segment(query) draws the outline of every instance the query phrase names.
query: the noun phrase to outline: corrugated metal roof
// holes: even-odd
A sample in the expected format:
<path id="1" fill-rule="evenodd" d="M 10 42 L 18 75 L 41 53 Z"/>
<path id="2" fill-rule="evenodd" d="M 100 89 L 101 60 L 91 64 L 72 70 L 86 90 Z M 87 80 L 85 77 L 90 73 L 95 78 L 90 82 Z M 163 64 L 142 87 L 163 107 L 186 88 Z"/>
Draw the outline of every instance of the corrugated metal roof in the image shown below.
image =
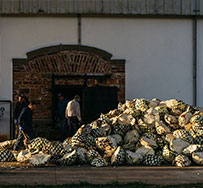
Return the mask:
<path id="1" fill-rule="evenodd" d="M 161 15 L 159 16 L 166 15 L 191 16 L 196 15 L 203 15 L 203 0 L 0 0 L 0 15 L 14 15 L 18 14 L 23 15 L 50 14 L 67 15 L 71 14 L 102 15 Z"/>

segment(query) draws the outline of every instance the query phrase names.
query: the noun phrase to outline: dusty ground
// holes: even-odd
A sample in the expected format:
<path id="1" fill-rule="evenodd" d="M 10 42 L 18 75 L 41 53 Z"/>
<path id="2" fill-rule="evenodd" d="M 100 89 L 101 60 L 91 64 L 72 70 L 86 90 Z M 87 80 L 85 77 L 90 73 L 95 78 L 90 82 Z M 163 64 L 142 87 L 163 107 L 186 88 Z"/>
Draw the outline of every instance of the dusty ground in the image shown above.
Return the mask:
<path id="1" fill-rule="evenodd" d="M 88 166 L 81 166 L 59 167 L 54 166 L 50 167 L 36 167 L 38 168 L 31 167 L 26 164 L 20 167 L 18 162 L 14 164 L 10 163 L 6 163 L 4 164 L 0 164 L 0 184 L 4 184 L 37 185 L 41 184 L 48 185 L 56 185 L 86 182 L 94 184 L 103 184 L 110 183 L 116 181 L 120 183 L 141 182 L 149 184 L 163 185 L 190 184 L 203 183 L 203 167 L 187 167 L 183 168 L 173 167 L 135 167 L 130 166 L 110 167 L 96 168 Z"/>

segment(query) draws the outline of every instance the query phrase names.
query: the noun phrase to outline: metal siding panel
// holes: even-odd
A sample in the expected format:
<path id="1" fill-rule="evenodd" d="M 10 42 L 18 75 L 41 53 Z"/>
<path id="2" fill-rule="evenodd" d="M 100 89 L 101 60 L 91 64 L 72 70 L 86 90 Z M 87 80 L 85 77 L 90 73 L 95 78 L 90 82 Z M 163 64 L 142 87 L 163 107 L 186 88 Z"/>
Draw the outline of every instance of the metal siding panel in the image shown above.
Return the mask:
<path id="1" fill-rule="evenodd" d="M 102 13 L 103 8 L 103 4 L 102 0 L 97 0 L 96 3 L 95 7 L 96 13 L 99 13 L 97 14 Z"/>
<path id="2" fill-rule="evenodd" d="M 131 0 L 132 14 L 137 14 L 138 12 L 138 8 L 137 4 L 138 4 L 137 0 Z"/>
<path id="3" fill-rule="evenodd" d="M 95 1 L 93 0 L 86 0 L 87 12 L 88 13 L 94 13 L 95 11 Z"/>
<path id="4" fill-rule="evenodd" d="M 177 15 L 181 15 L 182 13 L 182 5 L 181 0 L 175 0 L 173 1 L 174 5 L 173 7 L 174 11 L 174 14 Z"/>
<path id="5" fill-rule="evenodd" d="M 66 7 L 68 8 L 66 8 L 68 13 L 75 13 L 75 3 L 77 2 L 73 1 L 67 1 Z"/>
<path id="6" fill-rule="evenodd" d="M 38 4 L 38 8 L 37 7 L 35 8 L 40 10 L 38 11 L 46 12 L 44 13 L 49 13 L 49 5 L 48 7 L 49 3 L 49 0 L 45 1 L 42 1 L 38 0 L 38 3 L 37 2 L 36 5 Z"/>
<path id="7" fill-rule="evenodd" d="M 199 15 L 199 12 L 198 11 L 199 11 L 199 1 L 197 0 L 197 5 L 196 5 L 196 0 L 193 1 L 191 2 L 191 15 Z M 197 6 L 197 7 L 196 7 Z"/>
<path id="8" fill-rule="evenodd" d="M 170 15 L 168 14 L 173 14 L 173 0 L 167 1 L 169 0 L 165 0 L 165 14 Z"/>
<path id="9" fill-rule="evenodd" d="M 132 13 L 131 0 L 124 0 L 123 3 L 123 14 L 131 14 Z"/>
<path id="10" fill-rule="evenodd" d="M 155 13 L 158 14 L 164 14 L 164 0 L 156 0 L 155 3 Z"/>
<path id="11" fill-rule="evenodd" d="M 19 13 L 20 8 L 20 4 L 18 0 L 14 1 L 13 1 L 11 5 L 11 13 L 15 13 L 13 14 Z"/>
<path id="12" fill-rule="evenodd" d="M 123 12 L 123 0 L 112 0 L 112 14 L 122 14 Z"/>
<path id="13" fill-rule="evenodd" d="M 57 13 L 57 0 L 50 0 L 49 4 L 50 6 L 49 5 L 50 11 L 50 13 Z"/>
<path id="14" fill-rule="evenodd" d="M 11 0 L 2 0 L 2 13 L 3 13 L 7 14 L 11 12 Z"/>
<path id="15" fill-rule="evenodd" d="M 203 15 L 203 1 L 200 0 L 200 4 L 199 2 L 200 6 L 199 5 L 200 8 L 200 15 Z"/>
<path id="16" fill-rule="evenodd" d="M 86 0 L 80 1 L 82 0 L 77 0 L 77 13 L 82 14 L 86 13 L 87 12 L 86 9 Z M 94 2 L 94 10 L 96 14 L 96 2 Z"/>
<path id="17" fill-rule="evenodd" d="M 182 15 L 190 15 L 190 6 L 191 2 L 190 1 L 192 0 L 183 0 L 182 3 Z"/>
<path id="18" fill-rule="evenodd" d="M 154 14 L 155 4 L 155 0 L 148 0 L 148 6 L 149 6 L 148 10 L 149 14 Z"/>
<path id="19" fill-rule="evenodd" d="M 138 0 L 138 14 L 146 14 L 146 4 L 145 0 Z"/>
<path id="20" fill-rule="evenodd" d="M 0 0 L 1 4 L 0 11 L 5 14 L 11 14 L 15 13 L 15 14 L 19 13 L 30 14 L 34 13 L 35 14 L 39 12 L 42 13 L 48 13 L 59 14 L 63 13 L 78 14 L 84 14 L 88 13 L 95 14 L 130 14 L 137 15 L 135 14 L 149 15 L 151 14 L 156 15 L 160 15 L 164 14 L 169 15 L 196 15 L 195 6 L 196 0 Z M 203 15 L 203 0 L 198 0 L 200 10 L 200 14 Z M 196 13 L 199 14 L 199 12 Z"/>
<path id="21" fill-rule="evenodd" d="M 108 14 L 111 13 L 111 4 L 112 4 L 111 0 L 103 0 L 103 12 L 104 14 Z"/>

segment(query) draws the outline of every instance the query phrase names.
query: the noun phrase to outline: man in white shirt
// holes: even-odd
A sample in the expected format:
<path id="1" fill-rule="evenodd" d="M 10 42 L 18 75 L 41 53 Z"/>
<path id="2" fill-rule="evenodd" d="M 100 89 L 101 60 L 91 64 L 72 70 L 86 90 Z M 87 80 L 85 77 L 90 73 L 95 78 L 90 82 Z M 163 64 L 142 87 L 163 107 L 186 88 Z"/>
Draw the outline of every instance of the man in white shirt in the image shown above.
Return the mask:
<path id="1" fill-rule="evenodd" d="M 67 104 L 66 113 L 65 111 L 65 116 L 67 119 L 67 123 L 69 135 L 67 136 L 71 137 L 75 134 L 79 127 L 79 125 L 81 121 L 81 117 L 80 104 L 79 105 L 80 100 L 80 96 L 76 95 L 73 100 L 72 100 Z"/>

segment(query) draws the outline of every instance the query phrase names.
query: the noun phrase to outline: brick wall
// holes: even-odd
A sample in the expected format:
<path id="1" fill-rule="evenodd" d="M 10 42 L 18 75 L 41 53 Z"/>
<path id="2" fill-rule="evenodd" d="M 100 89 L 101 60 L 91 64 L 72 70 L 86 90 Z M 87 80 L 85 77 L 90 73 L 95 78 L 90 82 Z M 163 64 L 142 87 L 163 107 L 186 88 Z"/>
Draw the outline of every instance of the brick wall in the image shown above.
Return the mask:
<path id="1" fill-rule="evenodd" d="M 114 86 L 118 87 L 118 102 L 124 102 L 125 98 L 125 60 L 111 60 L 111 55 L 99 49 L 81 46 L 59 46 L 45 48 L 34 51 L 27 54 L 27 59 L 13 59 L 13 89 L 14 103 L 16 103 L 16 96 L 20 93 L 24 93 L 31 100 L 37 101 L 39 105 L 34 114 L 34 119 L 51 119 L 52 113 L 52 75 L 86 75 L 84 74 L 93 75 L 97 75 L 101 76 L 109 75 L 109 77 L 105 79 L 101 79 L 91 78 L 87 80 L 87 87 L 96 86 Z M 63 78 L 55 80 L 55 85 L 84 85 L 84 79 L 76 79 L 72 78 L 70 79 Z"/>

